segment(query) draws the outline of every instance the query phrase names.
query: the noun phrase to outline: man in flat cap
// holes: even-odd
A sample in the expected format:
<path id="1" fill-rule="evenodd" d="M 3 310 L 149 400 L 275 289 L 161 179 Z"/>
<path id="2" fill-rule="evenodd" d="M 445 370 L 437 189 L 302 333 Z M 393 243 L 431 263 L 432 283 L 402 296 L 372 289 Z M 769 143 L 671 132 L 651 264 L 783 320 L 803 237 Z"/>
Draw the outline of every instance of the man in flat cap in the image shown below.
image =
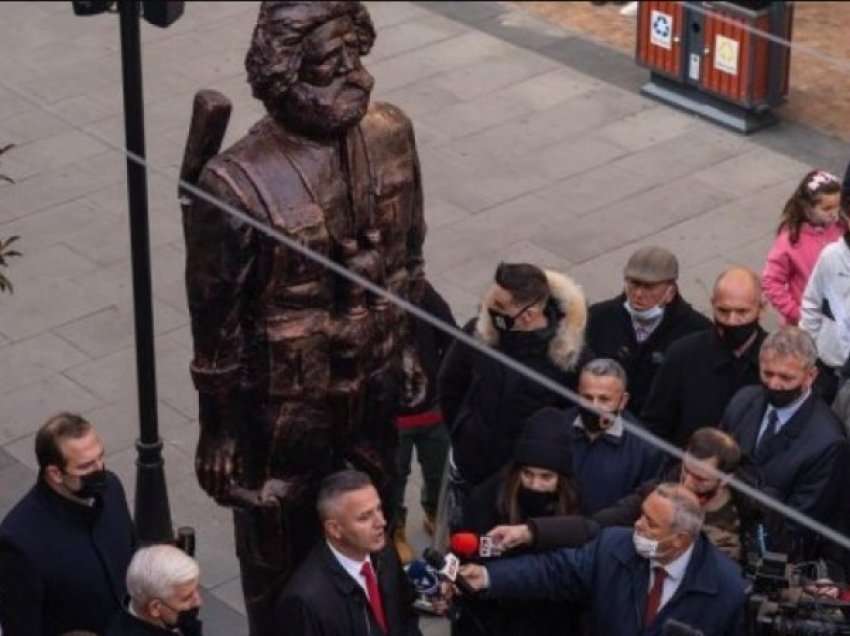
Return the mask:
<path id="1" fill-rule="evenodd" d="M 650 246 L 641 248 L 632 254 L 624 269 L 624 291 L 616 297 L 591 305 L 588 326 L 588 344 L 595 357 L 615 359 L 622 365 L 629 380 L 630 410 L 635 413 L 641 412 L 654 378 L 670 345 L 684 336 L 710 328 L 711 322 L 682 298 L 677 288 L 678 263 L 674 254 L 662 247 Z"/>

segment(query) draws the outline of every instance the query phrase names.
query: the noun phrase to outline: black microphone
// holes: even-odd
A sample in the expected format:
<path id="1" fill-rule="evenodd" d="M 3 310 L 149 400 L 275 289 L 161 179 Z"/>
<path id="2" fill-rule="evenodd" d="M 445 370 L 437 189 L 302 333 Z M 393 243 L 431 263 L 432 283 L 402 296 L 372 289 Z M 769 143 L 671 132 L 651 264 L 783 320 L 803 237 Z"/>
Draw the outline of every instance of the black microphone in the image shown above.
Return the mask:
<path id="1" fill-rule="evenodd" d="M 449 553 L 444 556 L 439 552 L 432 548 L 426 548 L 423 553 L 423 558 L 427 564 L 434 568 L 440 577 L 454 584 L 465 594 L 471 596 L 478 593 L 459 572 L 459 567 L 460 563 L 457 557 L 453 554 Z"/>

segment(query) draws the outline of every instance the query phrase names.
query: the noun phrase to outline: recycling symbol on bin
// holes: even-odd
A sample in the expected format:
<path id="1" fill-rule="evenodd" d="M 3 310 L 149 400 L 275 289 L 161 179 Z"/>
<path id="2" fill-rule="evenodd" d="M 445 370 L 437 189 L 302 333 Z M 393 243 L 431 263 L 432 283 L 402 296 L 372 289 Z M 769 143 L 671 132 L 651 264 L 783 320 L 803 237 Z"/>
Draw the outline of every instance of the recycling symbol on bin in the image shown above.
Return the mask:
<path id="1" fill-rule="evenodd" d="M 660 38 L 665 40 L 669 38 L 671 27 L 668 16 L 662 14 L 656 14 L 652 27 L 655 34 Z"/>
<path id="2" fill-rule="evenodd" d="M 650 20 L 651 27 L 650 38 L 650 44 L 669 50 L 672 48 L 672 33 L 673 19 L 672 15 L 655 10 L 652 10 Z"/>

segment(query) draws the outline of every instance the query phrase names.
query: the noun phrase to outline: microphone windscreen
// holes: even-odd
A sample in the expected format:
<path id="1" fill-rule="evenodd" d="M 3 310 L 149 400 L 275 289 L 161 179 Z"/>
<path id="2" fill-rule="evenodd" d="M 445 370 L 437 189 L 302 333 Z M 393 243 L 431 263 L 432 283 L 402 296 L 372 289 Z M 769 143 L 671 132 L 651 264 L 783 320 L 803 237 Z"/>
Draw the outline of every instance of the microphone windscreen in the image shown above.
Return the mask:
<path id="1" fill-rule="evenodd" d="M 479 540 L 477 534 L 466 532 L 452 534 L 450 541 L 450 548 L 453 553 L 464 559 L 469 559 L 477 556 L 478 552 Z"/>
<path id="2" fill-rule="evenodd" d="M 439 582 L 438 577 L 434 570 L 427 565 L 424 561 L 417 559 L 410 563 L 407 569 L 407 575 L 417 592 L 423 594 L 437 594 L 439 590 Z"/>
<path id="3" fill-rule="evenodd" d="M 439 552 L 432 548 L 426 548 L 423 552 L 423 559 L 428 565 L 439 571 L 445 566 L 445 557 Z"/>

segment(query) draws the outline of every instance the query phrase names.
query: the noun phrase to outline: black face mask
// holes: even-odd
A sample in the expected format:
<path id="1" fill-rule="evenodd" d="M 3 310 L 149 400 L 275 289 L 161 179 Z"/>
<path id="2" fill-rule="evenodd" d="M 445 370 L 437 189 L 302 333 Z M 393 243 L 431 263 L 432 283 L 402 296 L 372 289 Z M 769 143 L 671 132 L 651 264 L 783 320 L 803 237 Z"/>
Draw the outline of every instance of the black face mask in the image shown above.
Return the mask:
<path id="1" fill-rule="evenodd" d="M 496 310 L 492 308 L 487 309 L 496 330 L 503 334 L 510 331 L 514 328 L 517 319 L 525 312 L 539 301 L 535 300 L 521 309 L 513 316 Z"/>
<path id="2" fill-rule="evenodd" d="M 766 389 L 768 403 L 775 408 L 782 408 L 788 406 L 800 397 L 803 392 L 803 386 L 799 386 L 789 389 Z"/>
<path id="3" fill-rule="evenodd" d="M 183 636 L 201 636 L 202 621 L 199 618 L 200 607 L 191 608 L 187 610 L 177 611 L 169 606 L 168 607 L 177 613 L 177 622 L 170 627 L 177 627 Z"/>
<path id="4" fill-rule="evenodd" d="M 105 469 L 101 469 L 84 475 L 79 476 L 81 487 L 73 494 L 77 497 L 84 499 L 92 498 L 103 493 L 106 488 L 107 482 Z"/>
<path id="5" fill-rule="evenodd" d="M 588 433 L 597 433 L 604 429 L 602 416 L 593 411 L 580 406 L 579 407 L 579 414 L 583 426 Z"/>
<path id="6" fill-rule="evenodd" d="M 526 516 L 530 518 L 542 516 L 550 516 L 554 511 L 555 505 L 557 501 L 557 492 L 542 492 L 529 489 L 521 485 L 517 495 L 519 504 Z"/>
<path id="7" fill-rule="evenodd" d="M 759 324 L 757 319 L 749 323 L 731 326 L 715 322 L 715 327 L 719 337 L 724 344 L 730 349 L 736 351 L 748 341 L 756 331 Z"/>

